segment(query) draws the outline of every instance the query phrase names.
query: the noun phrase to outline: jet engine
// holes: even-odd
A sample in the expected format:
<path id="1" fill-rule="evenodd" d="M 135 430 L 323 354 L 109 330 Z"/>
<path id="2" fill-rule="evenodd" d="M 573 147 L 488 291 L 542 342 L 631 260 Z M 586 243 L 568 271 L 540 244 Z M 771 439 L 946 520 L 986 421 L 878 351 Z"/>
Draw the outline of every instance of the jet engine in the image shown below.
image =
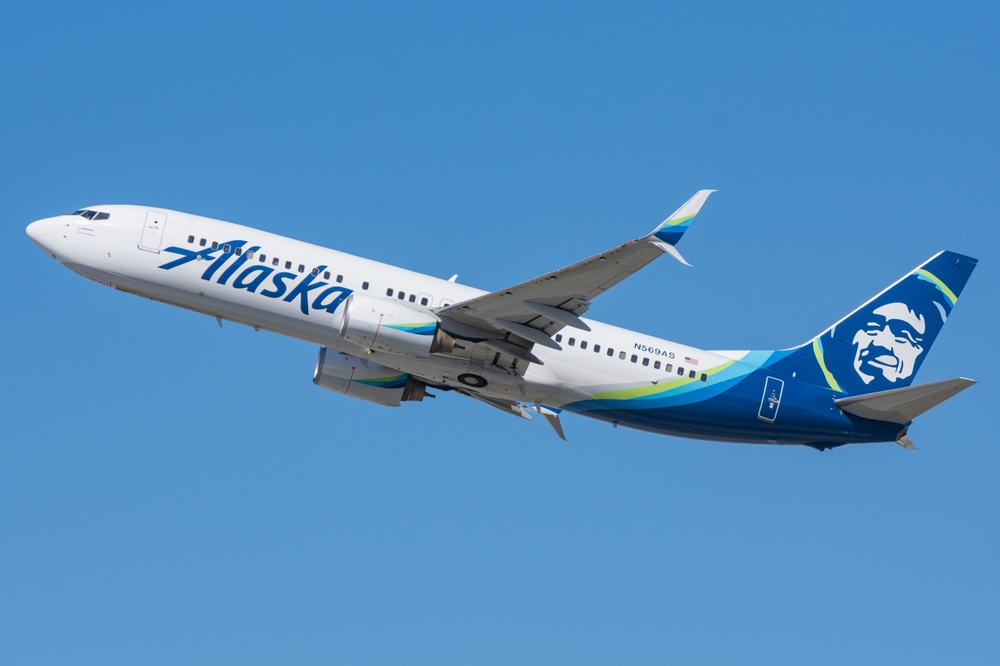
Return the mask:
<path id="1" fill-rule="evenodd" d="M 315 384 L 328 390 L 387 406 L 399 406 L 402 401 L 421 401 L 426 395 L 426 384 L 406 373 L 321 346 L 313 378 Z"/>
<path id="2" fill-rule="evenodd" d="M 436 316 L 427 311 L 414 308 L 398 300 L 371 297 L 352 294 L 342 306 L 341 336 L 351 342 L 372 350 L 423 357 L 429 356 L 433 353 L 449 353 L 454 349 L 455 339 L 442 329 Z"/>

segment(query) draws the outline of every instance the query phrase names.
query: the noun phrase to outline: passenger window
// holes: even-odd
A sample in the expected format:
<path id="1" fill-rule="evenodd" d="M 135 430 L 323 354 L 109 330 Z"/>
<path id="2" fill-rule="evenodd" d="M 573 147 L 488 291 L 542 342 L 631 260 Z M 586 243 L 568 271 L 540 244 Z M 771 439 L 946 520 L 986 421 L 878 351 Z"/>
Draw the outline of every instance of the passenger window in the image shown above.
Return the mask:
<path id="1" fill-rule="evenodd" d="M 665 365 L 665 372 L 669 373 L 673 371 L 673 367 L 671 363 L 670 365 L 669 363 Z"/>
<path id="2" fill-rule="evenodd" d="M 587 341 L 581 341 L 580 346 L 581 349 L 586 349 L 588 344 Z"/>
<path id="3" fill-rule="evenodd" d="M 363 290 L 367 290 L 369 288 L 369 284 L 367 281 L 362 283 L 362 288 Z"/>
<path id="4" fill-rule="evenodd" d="M 626 353 L 625 351 L 621 351 L 620 353 L 619 351 L 619 358 L 620 360 L 624 360 L 626 357 Z"/>
<path id="5" fill-rule="evenodd" d="M 648 366 L 649 364 L 649 359 L 648 357 L 644 357 L 642 363 L 643 366 Z"/>
<path id="6" fill-rule="evenodd" d="M 405 298 L 405 294 L 403 291 L 399 291 L 397 297 L 400 300 L 404 300 Z"/>
<path id="7" fill-rule="evenodd" d="M 690 379 L 694 379 L 695 378 L 697 373 L 696 372 L 695 370 L 690 370 L 688 375 Z"/>
<path id="8" fill-rule="evenodd" d="M 426 306 L 427 306 L 429 301 L 427 297 L 423 297 L 421 300 L 421 305 Z"/>
<path id="9" fill-rule="evenodd" d="M 555 337 L 556 342 L 561 342 L 562 340 L 562 336 L 561 334 L 557 334 Z"/>
<path id="10" fill-rule="evenodd" d="M 214 241 L 213 241 L 211 245 L 211 246 L 213 250 L 217 250 L 219 246 L 218 242 Z"/>
<path id="11" fill-rule="evenodd" d="M 388 288 L 386 291 L 386 295 L 390 297 L 393 296 L 394 292 L 394 291 L 392 288 Z"/>
<path id="12" fill-rule="evenodd" d="M 707 377 L 708 379 L 707 373 L 702 373 L 700 378 L 702 382 L 707 382 Z"/>
<path id="13" fill-rule="evenodd" d="M 231 245 L 227 244 L 226 243 L 223 247 L 223 252 L 228 255 L 231 251 Z"/>
<path id="14" fill-rule="evenodd" d="M 343 279 L 343 275 L 337 275 L 336 280 L 337 283 L 342 283 Z"/>
<path id="15" fill-rule="evenodd" d="M 252 260 L 254 256 L 254 252 L 255 251 L 251 250 L 247 252 L 247 256 L 248 260 Z"/>
<path id="16" fill-rule="evenodd" d="M 318 276 L 319 272 L 317 268 L 313 268 L 311 272 L 311 275 L 315 277 Z M 300 273 L 301 271 L 301 266 L 300 268 Z"/>
<path id="17" fill-rule="evenodd" d="M 636 363 L 638 359 L 637 355 L 633 354 L 630 359 L 630 360 L 632 363 Z"/>
<path id="18" fill-rule="evenodd" d="M 414 303 L 416 300 L 416 295 L 412 294 L 410 294 L 409 298 L 409 302 Z"/>
<path id="19" fill-rule="evenodd" d="M 279 258 L 275 257 L 274 257 L 272 261 L 272 265 L 274 266 L 278 266 L 280 261 Z"/>
<path id="20" fill-rule="evenodd" d="M 329 271 L 325 271 L 324 274 L 324 279 L 329 280 L 331 275 Z"/>
<path id="21" fill-rule="evenodd" d="M 659 369 L 661 365 L 661 362 L 658 360 L 654 362 L 654 369 Z"/>
<path id="22" fill-rule="evenodd" d="M 205 238 L 201 238 L 199 242 L 199 246 L 204 247 L 206 246 L 206 242 L 207 242 Z"/>
<path id="23" fill-rule="evenodd" d="M 193 235 L 189 235 L 188 238 L 187 242 L 190 244 L 193 244 L 195 240 L 195 238 Z"/>
<path id="24" fill-rule="evenodd" d="M 600 344 L 595 344 L 594 347 L 594 351 L 595 353 L 599 353 L 601 348 Z"/>
<path id="25" fill-rule="evenodd" d="M 679 376 L 683 376 L 684 374 L 684 368 L 681 366 L 679 366 L 677 372 L 677 373 Z"/>
<path id="26" fill-rule="evenodd" d="M 298 267 L 298 271 L 299 273 L 303 273 L 305 270 L 305 266 L 301 264 Z"/>
<path id="27" fill-rule="evenodd" d="M 236 257 L 237 256 L 241 256 L 242 254 L 242 249 L 241 247 L 237 247 L 235 250 Z"/>
<path id="28" fill-rule="evenodd" d="M 575 338 L 570 337 L 568 341 L 569 346 L 574 346 L 575 344 Z"/>
<path id="29" fill-rule="evenodd" d="M 612 357 L 614 354 L 614 349 L 612 348 L 608 348 L 607 352 L 607 356 Z"/>
<path id="30" fill-rule="evenodd" d="M 264 254 L 260 254 L 258 258 L 261 263 L 265 263 L 266 261 L 266 255 Z"/>
<path id="31" fill-rule="evenodd" d="M 289 261 L 286 261 L 284 265 L 285 269 L 291 269 L 292 265 L 293 264 Z"/>

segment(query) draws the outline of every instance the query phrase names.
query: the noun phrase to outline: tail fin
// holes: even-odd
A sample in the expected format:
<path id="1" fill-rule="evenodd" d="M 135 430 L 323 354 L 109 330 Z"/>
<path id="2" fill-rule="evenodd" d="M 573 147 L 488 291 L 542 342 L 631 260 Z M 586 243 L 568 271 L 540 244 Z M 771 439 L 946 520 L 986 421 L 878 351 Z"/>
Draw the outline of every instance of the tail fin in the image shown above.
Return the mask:
<path id="1" fill-rule="evenodd" d="M 909 386 L 946 320 L 952 311 L 978 260 L 961 254 L 943 250 L 806 344 L 788 351 L 787 356 L 771 364 L 773 368 L 795 374 L 801 380 L 851 395 L 860 395 Z"/>

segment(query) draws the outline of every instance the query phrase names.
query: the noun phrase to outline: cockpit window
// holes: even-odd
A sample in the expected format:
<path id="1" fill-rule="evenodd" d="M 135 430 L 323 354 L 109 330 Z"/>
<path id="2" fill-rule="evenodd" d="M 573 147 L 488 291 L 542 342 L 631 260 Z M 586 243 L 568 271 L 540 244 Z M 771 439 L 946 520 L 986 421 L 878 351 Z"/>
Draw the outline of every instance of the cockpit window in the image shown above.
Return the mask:
<path id="1" fill-rule="evenodd" d="M 81 216 L 87 219 L 96 220 L 102 220 L 109 219 L 110 215 L 109 213 L 85 209 L 80 209 L 70 214 L 73 216 Z"/>

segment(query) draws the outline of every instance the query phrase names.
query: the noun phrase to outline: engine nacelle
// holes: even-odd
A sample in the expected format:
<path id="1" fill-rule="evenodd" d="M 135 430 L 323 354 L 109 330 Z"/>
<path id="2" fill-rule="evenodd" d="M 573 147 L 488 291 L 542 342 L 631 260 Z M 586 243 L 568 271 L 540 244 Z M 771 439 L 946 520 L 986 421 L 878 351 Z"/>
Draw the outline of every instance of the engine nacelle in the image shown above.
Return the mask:
<path id="1" fill-rule="evenodd" d="M 314 374 L 314 383 L 323 388 L 353 397 L 387 406 L 399 406 L 402 401 L 421 401 L 426 394 L 426 384 L 406 373 L 321 346 Z"/>
<path id="2" fill-rule="evenodd" d="M 425 357 L 437 352 L 448 353 L 454 349 L 455 339 L 442 330 L 435 315 L 409 306 L 401 301 L 353 294 L 343 303 L 340 333 L 344 339 L 369 349 L 391 353 Z"/>

